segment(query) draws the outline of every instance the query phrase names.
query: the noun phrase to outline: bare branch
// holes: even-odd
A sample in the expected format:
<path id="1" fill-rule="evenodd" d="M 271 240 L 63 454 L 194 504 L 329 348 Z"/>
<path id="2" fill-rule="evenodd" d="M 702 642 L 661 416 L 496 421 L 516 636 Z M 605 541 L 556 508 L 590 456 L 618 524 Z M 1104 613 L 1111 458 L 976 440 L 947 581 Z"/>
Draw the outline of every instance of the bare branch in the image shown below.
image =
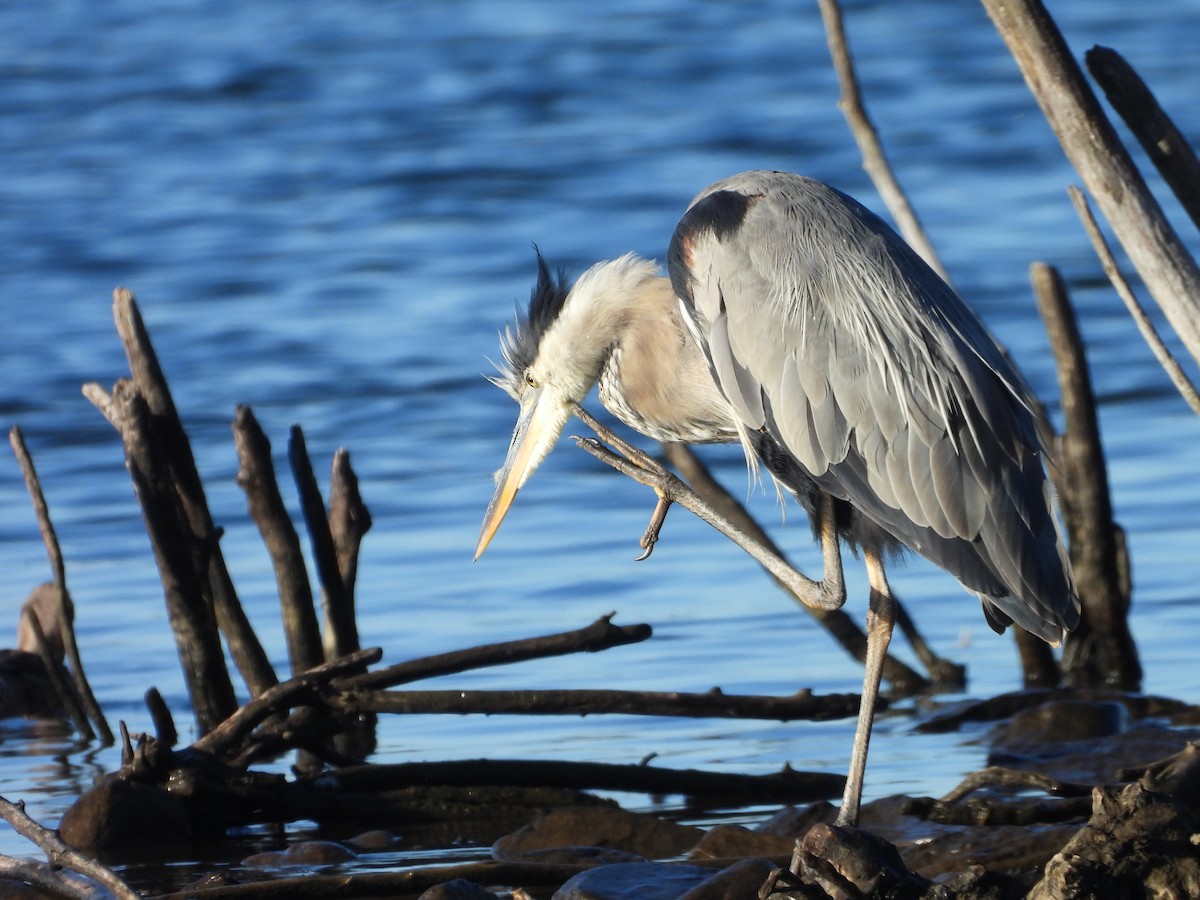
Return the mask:
<path id="1" fill-rule="evenodd" d="M 917 216 L 893 172 L 875 128 L 866 112 L 844 31 L 841 12 L 837 0 L 818 0 L 825 26 L 829 48 L 842 93 L 839 103 L 862 155 L 864 169 L 870 176 L 905 240 L 947 284 L 951 282 Z"/>

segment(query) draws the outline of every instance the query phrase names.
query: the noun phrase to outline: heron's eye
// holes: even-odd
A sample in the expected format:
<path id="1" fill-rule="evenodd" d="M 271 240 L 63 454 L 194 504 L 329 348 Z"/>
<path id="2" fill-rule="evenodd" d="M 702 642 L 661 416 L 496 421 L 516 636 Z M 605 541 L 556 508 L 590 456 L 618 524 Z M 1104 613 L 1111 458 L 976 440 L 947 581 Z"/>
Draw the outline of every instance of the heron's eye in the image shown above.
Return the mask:
<path id="1" fill-rule="evenodd" d="M 532 388 L 538 388 L 538 382 L 531 372 L 526 372 L 525 377 L 525 381 L 528 386 Z"/>

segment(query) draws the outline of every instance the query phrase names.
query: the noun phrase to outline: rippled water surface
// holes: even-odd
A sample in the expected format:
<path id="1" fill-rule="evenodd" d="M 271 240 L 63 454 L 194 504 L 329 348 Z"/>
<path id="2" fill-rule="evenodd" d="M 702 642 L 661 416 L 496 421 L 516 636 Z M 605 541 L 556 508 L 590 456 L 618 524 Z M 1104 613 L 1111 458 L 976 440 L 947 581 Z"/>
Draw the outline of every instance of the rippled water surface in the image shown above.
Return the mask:
<path id="1" fill-rule="evenodd" d="M 749 168 L 788 168 L 825 179 L 880 209 L 839 111 L 816 4 L 681 2 L 662 0 L 306 4 L 177 2 L 62 3 L 0 5 L 0 305 L 0 414 L 25 430 L 63 546 L 85 664 L 110 721 L 149 729 L 141 694 L 157 685 L 186 731 L 191 719 L 153 561 L 115 432 L 79 393 L 84 381 L 108 385 L 126 369 L 109 310 L 114 285 L 135 290 L 192 440 L 237 588 L 275 662 L 286 665 L 270 565 L 237 488 L 230 425 L 236 403 L 249 403 L 273 440 L 281 473 L 289 425 L 299 422 L 322 472 L 336 447 L 348 446 L 376 524 L 364 543 L 358 587 L 361 635 L 389 660 L 579 627 L 605 612 L 654 625 L 654 640 L 628 648 L 461 675 L 447 684 L 482 688 L 595 687 L 772 693 L 857 690 L 860 671 L 734 547 L 678 510 L 652 562 L 632 562 L 652 497 L 564 442 L 526 489 L 486 557 L 470 564 L 477 530 L 515 415 L 513 403 L 485 381 L 499 328 L 529 293 L 534 243 L 570 272 L 629 250 L 660 258 L 687 200 L 712 180 Z M 873 119 L 957 286 L 1005 342 L 1056 415 L 1054 371 L 1027 284 L 1027 264 L 1042 258 L 1069 278 L 1092 357 L 1118 517 L 1131 536 L 1136 587 L 1133 625 L 1144 654 L 1146 689 L 1196 700 L 1197 421 L 1173 394 L 1103 277 L 1062 188 L 1076 180 L 980 6 L 929 1 L 848 3 L 847 22 Z M 659 764 L 763 773 L 783 765 L 843 771 L 853 725 L 604 718 L 428 717 L 383 724 L 378 759 L 389 762 L 489 755 L 632 762 L 657 752 Z M 1127 55 L 1187 133 L 1197 136 L 1200 6 L 1188 0 L 1147 3 L 1051 3 L 1076 53 L 1102 42 Z M 915 560 L 892 579 L 936 648 L 968 666 L 972 695 L 1019 685 L 1012 642 L 990 634 L 975 603 L 948 577 Z M 117 766 L 117 752 L 77 747 L 57 728 L 11 720 L 0 727 L 0 792 L 52 823 L 94 775 Z M 982 751 L 961 736 L 913 736 L 903 716 L 881 722 L 866 783 L 868 798 L 899 792 L 943 792 L 979 763 Z M 13 461 L 0 465 L 0 613 L 14 628 L 20 600 L 50 574 L 20 475 Z M 749 502 L 804 568 L 819 564 L 797 509 L 782 526 L 774 496 L 755 491 Z M 740 496 L 746 478 L 738 450 L 718 448 L 705 456 Z M 864 614 L 865 578 L 850 567 L 851 611 Z M 0 827 L 0 851 L 27 853 L 27 844 Z"/>

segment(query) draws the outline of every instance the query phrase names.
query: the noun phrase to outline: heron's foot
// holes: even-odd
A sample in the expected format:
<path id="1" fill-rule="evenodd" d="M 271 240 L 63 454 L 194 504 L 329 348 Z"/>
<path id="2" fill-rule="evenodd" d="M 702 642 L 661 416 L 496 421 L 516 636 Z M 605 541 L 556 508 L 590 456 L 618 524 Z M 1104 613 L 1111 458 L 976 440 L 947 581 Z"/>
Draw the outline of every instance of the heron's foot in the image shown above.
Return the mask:
<path id="1" fill-rule="evenodd" d="M 660 489 L 655 488 L 658 499 L 650 521 L 645 532 L 641 538 L 639 543 L 644 552 L 635 558 L 635 561 L 643 561 L 649 558 L 653 551 L 655 545 L 659 539 L 661 529 L 672 501 L 662 493 Z"/>

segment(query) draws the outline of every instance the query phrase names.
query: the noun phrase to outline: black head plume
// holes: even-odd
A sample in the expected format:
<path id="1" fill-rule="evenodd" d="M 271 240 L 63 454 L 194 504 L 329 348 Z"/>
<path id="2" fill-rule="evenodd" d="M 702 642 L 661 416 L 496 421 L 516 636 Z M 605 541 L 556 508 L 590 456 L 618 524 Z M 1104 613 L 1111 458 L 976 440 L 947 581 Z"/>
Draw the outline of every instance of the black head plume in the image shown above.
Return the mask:
<path id="1" fill-rule="evenodd" d="M 519 311 L 515 328 L 507 327 L 501 338 L 503 361 L 498 367 L 500 373 L 491 380 L 514 398 L 518 398 L 526 370 L 535 359 L 544 334 L 559 315 L 569 291 L 565 272 L 560 269 L 556 275 L 552 273 L 536 245 L 533 246 L 537 256 L 538 276 L 531 294 L 527 312 L 522 315 Z"/>

